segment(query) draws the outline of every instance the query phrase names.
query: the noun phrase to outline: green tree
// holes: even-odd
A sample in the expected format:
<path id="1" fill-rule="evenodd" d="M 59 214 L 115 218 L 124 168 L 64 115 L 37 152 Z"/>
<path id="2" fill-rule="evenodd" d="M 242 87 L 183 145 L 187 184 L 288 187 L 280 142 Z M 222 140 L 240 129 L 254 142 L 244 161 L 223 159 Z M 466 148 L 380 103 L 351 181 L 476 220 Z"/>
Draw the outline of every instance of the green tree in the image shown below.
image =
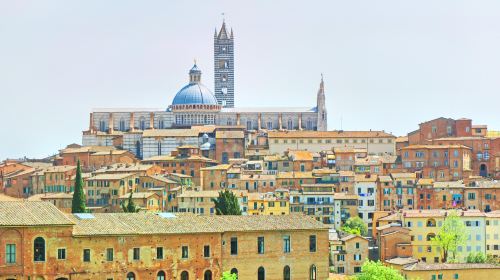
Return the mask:
<path id="1" fill-rule="evenodd" d="M 355 279 L 360 280 L 403 280 L 405 279 L 398 271 L 391 267 L 385 266 L 379 261 L 376 262 L 368 260 L 363 263 L 361 270 L 361 273 L 355 276 Z"/>
<path id="2" fill-rule="evenodd" d="M 438 233 L 432 240 L 435 244 L 441 248 L 442 256 L 442 262 L 451 262 L 456 259 L 457 251 L 459 246 L 464 246 L 466 241 L 467 231 L 465 226 L 463 222 L 458 215 L 456 211 L 451 211 L 448 215 L 444 220 L 443 225 L 440 229 Z"/>
<path id="3" fill-rule="evenodd" d="M 481 252 L 476 252 L 478 253 L 471 253 L 467 256 L 466 261 L 468 263 L 485 263 L 487 260 L 487 256 Z"/>
<path id="4" fill-rule="evenodd" d="M 76 172 L 75 181 L 74 191 L 72 201 L 72 213 L 85 213 L 86 211 L 86 199 L 83 187 L 83 180 L 82 176 L 81 171 L 80 161 L 78 160 L 77 164 L 77 168 Z"/>
<path id="5" fill-rule="evenodd" d="M 126 203 L 122 202 L 121 207 L 122 205 L 123 212 L 130 213 L 134 213 L 139 212 L 140 208 L 141 207 L 137 207 L 133 201 L 132 196 L 133 198 L 133 191 L 132 191 L 129 196 Z"/>
<path id="6" fill-rule="evenodd" d="M 221 280 L 236 280 L 238 279 L 237 274 L 229 272 L 230 271 L 224 271 L 222 275 Z"/>
<path id="7" fill-rule="evenodd" d="M 350 217 L 344 224 L 341 229 L 342 231 L 353 234 L 365 236 L 367 234 L 368 230 L 367 226 L 363 220 L 361 218 L 357 217 Z"/>
<path id="8" fill-rule="evenodd" d="M 219 215 L 240 215 L 242 214 L 238 200 L 235 194 L 232 192 L 228 190 L 224 190 L 219 192 L 219 197 L 215 199 L 212 199 L 215 205 L 216 214 Z"/>

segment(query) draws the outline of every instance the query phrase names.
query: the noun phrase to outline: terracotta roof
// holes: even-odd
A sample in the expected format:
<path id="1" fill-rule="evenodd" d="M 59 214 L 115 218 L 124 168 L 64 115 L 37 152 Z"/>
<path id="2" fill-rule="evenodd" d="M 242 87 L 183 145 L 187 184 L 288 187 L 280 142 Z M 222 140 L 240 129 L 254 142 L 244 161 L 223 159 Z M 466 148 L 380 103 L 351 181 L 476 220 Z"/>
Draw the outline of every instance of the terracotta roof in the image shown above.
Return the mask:
<path id="1" fill-rule="evenodd" d="M 42 201 L 45 199 L 72 199 L 73 195 L 73 193 L 69 193 L 61 192 L 59 193 L 50 193 L 36 194 L 29 197 L 28 198 L 27 200 L 30 201 Z"/>
<path id="2" fill-rule="evenodd" d="M 129 153 L 129 151 L 125 150 L 112 150 L 108 152 L 104 151 L 93 153 L 92 156 L 100 156 L 113 155 L 119 155 L 127 153 Z"/>
<path id="3" fill-rule="evenodd" d="M 298 230 L 328 230 L 327 226 L 311 217 L 303 215 L 259 215 L 237 216 L 216 216 L 174 215 L 170 217 L 162 217 L 158 214 L 145 212 L 139 213 L 98 213 L 92 214 L 94 218 L 86 219 L 78 219 L 76 216 L 68 215 L 76 224 L 72 233 L 77 236 L 118 235 L 136 235 L 169 234 L 212 233 L 252 231 L 275 231 Z"/>
<path id="4" fill-rule="evenodd" d="M 55 225 L 53 226 L 69 225 L 73 224 L 71 220 L 54 206 L 53 203 L 37 201 L 24 201 L 22 202 L 0 202 L 0 227 L 29 226 L 36 226 Z"/>
<path id="5" fill-rule="evenodd" d="M 291 156 L 293 160 L 300 161 L 313 161 L 313 153 L 309 151 L 295 150 L 292 150 L 288 151 L 290 158 Z"/>
<path id="6" fill-rule="evenodd" d="M 486 217 L 491 218 L 500 218 L 500 210 L 496 210 L 494 211 L 490 211 L 492 212 L 485 213 Z"/>
<path id="7" fill-rule="evenodd" d="M 353 234 L 349 234 L 351 235 L 348 235 L 340 239 L 342 241 L 347 241 L 354 238 L 361 238 L 365 240 L 367 240 L 366 238 L 358 235 Z"/>
<path id="8" fill-rule="evenodd" d="M 198 130 L 194 129 L 155 129 L 153 130 L 145 130 L 143 133 L 143 137 L 198 137 L 199 133 L 200 133 Z"/>
<path id="9" fill-rule="evenodd" d="M 407 142 L 409 140 L 408 137 L 409 136 L 400 136 L 396 138 L 395 142 Z"/>
<path id="10" fill-rule="evenodd" d="M 407 265 L 415 263 L 419 262 L 417 261 L 419 260 L 409 257 L 397 257 L 392 259 L 386 260 L 384 261 L 387 263 L 397 265 Z"/>
<path id="11" fill-rule="evenodd" d="M 147 177 L 160 181 L 167 183 L 176 184 L 177 182 L 172 180 L 168 178 L 163 175 L 147 175 L 144 177 Z"/>
<path id="12" fill-rule="evenodd" d="M 77 166 L 63 165 L 61 166 L 53 166 L 49 167 L 44 170 L 45 173 L 60 172 L 65 172 L 73 170 L 76 170 Z"/>
<path id="13" fill-rule="evenodd" d="M 383 176 L 378 176 L 378 180 L 381 182 L 392 182 L 392 178 L 390 176 L 386 175 L 381 175 Z"/>
<path id="14" fill-rule="evenodd" d="M 403 150 L 412 149 L 454 149 L 461 148 L 470 149 L 471 151 L 471 148 L 463 145 L 411 145 L 409 146 L 404 147 L 400 148 Z"/>
<path id="15" fill-rule="evenodd" d="M 465 186 L 462 181 L 448 181 L 446 182 L 434 182 L 433 187 L 436 188 L 464 188 Z"/>
<path id="16" fill-rule="evenodd" d="M 227 170 L 231 168 L 231 165 L 229 164 L 220 164 L 218 165 L 217 165 L 209 167 L 202 168 L 199 170 Z"/>
<path id="17" fill-rule="evenodd" d="M 397 138 L 393 135 L 382 131 L 270 131 L 268 134 L 268 138 Z"/>
<path id="18" fill-rule="evenodd" d="M 88 178 L 85 180 L 119 180 L 135 175 L 134 173 L 115 173 L 107 174 L 109 173 L 105 173 L 103 174 L 98 174 L 94 176 Z"/>
<path id="19" fill-rule="evenodd" d="M 406 178 L 411 178 L 415 179 L 416 178 L 416 174 L 414 173 L 392 173 L 390 174 L 393 179 Z"/>
<path id="20" fill-rule="evenodd" d="M 22 199 L 14 197 L 13 197 L 0 193 L 0 202 L 5 202 L 18 201 L 22 201 Z"/>
<path id="21" fill-rule="evenodd" d="M 312 172 L 278 172 L 278 174 L 276 176 L 277 179 L 287 179 L 299 178 L 297 179 L 304 178 L 315 178 L 312 174 Z"/>
<path id="22" fill-rule="evenodd" d="M 143 163 L 149 163 L 155 161 L 174 161 L 178 162 L 189 161 L 198 161 L 211 162 L 215 162 L 214 160 L 198 155 L 192 155 L 188 157 L 180 157 L 182 156 L 177 157 L 169 155 L 157 155 L 159 156 L 155 156 L 142 160 Z"/>
<path id="23" fill-rule="evenodd" d="M 417 185 L 433 185 L 434 182 L 433 179 L 425 178 L 421 178 L 423 179 L 419 179 L 417 183 Z"/>
<path id="24" fill-rule="evenodd" d="M 243 139 L 244 137 L 244 132 L 242 131 L 216 131 L 216 138 L 235 139 Z"/>
<path id="25" fill-rule="evenodd" d="M 500 266 L 495 265 L 491 264 L 481 263 L 433 263 L 419 262 L 405 267 L 404 266 L 403 270 L 410 271 L 421 271 L 438 270 L 436 271 L 445 270 L 451 270 L 472 269 L 496 269 L 500 270 Z"/>
<path id="26" fill-rule="evenodd" d="M 153 165 L 151 164 L 139 164 L 141 163 L 131 164 L 117 163 L 112 165 L 101 168 L 93 172 L 96 173 L 102 173 L 123 172 L 135 172 L 146 171 L 153 167 Z"/>
<path id="27" fill-rule="evenodd" d="M 210 197 L 212 198 L 219 197 L 219 193 L 218 191 L 206 190 L 201 190 L 199 191 L 184 191 L 180 194 L 177 195 L 177 197 L 181 198 L 185 197 L 183 198 L 206 197 Z"/>
<path id="28" fill-rule="evenodd" d="M 355 182 L 376 182 L 378 177 L 376 174 L 371 174 L 369 177 L 364 174 L 357 174 L 355 177 Z"/>
<path id="29" fill-rule="evenodd" d="M 478 210 L 468 210 L 464 211 L 460 210 L 453 210 L 431 209 L 425 209 L 423 210 L 404 210 L 403 212 L 403 216 L 407 218 L 430 217 L 444 217 L 448 214 L 454 211 L 460 216 L 471 217 L 484 217 L 485 215 L 486 214 Z"/>
<path id="30" fill-rule="evenodd" d="M 106 151 L 108 152 L 111 150 L 116 150 L 114 147 L 110 146 L 84 146 L 80 147 L 72 148 L 67 148 L 60 150 L 60 153 L 64 154 L 65 153 L 85 153 L 89 152 L 93 153 L 98 152 L 102 152 Z"/>
<path id="31" fill-rule="evenodd" d="M 157 195 L 155 192 L 135 192 L 133 193 L 132 194 L 132 198 L 135 199 L 141 199 L 148 198 L 152 196 Z M 130 193 L 128 193 L 119 197 L 121 198 L 119 199 L 126 199 L 130 197 Z"/>

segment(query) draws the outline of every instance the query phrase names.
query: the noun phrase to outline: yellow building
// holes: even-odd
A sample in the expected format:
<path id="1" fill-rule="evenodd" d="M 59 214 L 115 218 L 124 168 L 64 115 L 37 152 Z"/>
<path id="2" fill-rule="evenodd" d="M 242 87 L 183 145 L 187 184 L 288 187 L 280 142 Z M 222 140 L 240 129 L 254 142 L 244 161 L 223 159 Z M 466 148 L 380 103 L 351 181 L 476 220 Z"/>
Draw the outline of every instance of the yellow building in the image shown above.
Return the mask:
<path id="1" fill-rule="evenodd" d="M 278 197 L 271 193 L 248 193 L 248 215 L 287 215 L 290 213 L 289 206 L 289 202 L 287 198 Z"/>
<path id="2" fill-rule="evenodd" d="M 139 182 L 139 178 L 137 174 L 133 173 L 114 173 L 110 174 L 106 173 L 102 173 L 85 179 L 85 189 L 87 201 L 87 205 L 91 207 L 108 207 L 113 211 L 121 210 L 120 203 L 120 197 L 132 191 L 135 191 Z"/>
<path id="3" fill-rule="evenodd" d="M 500 210 L 496 210 L 488 213 L 486 213 L 486 254 L 491 255 L 497 258 L 500 256 Z"/>
<path id="4" fill-rule="evenodd" d="M 408 210 L 404 211 L 402 216 L 403 220 L 403 225 L 411 230 L 411 241 L 413 248 L 413 257 L 424 262 L 433 263 L 438 263 L 442 262 L 442 253 L 439 246 L 431 240 L 437 235 L 447 216 L 452 211 L 434 209 L 436 210 Z M 472 253 L 476 253 L 480 252 L 486 254 L 485 218 L 485 214 L 477 210 L 457 211 L 460 218 L 465 224 L 467 240 L 465 246 L 458 246 L 458 253 L 457 257 L 458 261 L 465 261 L 467 256 Z"/>
<path id="5" fill-rule="evenodd" d="M 219 191 L 203 190 L 184 190 L 179 194 L 177 196 L 178 211 L 183 212 L 192 213 L 202 215 L 215 215 L 215 205 L 212 199 L 216 199 L 219 195 Z"/>

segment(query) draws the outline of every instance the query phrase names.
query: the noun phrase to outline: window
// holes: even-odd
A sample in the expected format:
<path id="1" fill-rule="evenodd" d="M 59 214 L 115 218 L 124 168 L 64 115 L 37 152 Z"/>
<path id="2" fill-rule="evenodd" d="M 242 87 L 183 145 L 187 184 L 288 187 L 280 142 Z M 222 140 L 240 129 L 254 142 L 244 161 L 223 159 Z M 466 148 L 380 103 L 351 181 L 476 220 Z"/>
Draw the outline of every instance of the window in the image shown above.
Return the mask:
<path id="1" fill-rule="evenodd" d="M 83 261 L 86 262 L 90 262 L 91 254 L 90 249 L 84 249 L 83 252 Z"/>
<path id="2" fill-rule="evenodd" d="M 232 268 L 230 272 L 232 274 L 236 274 L 234 275 L 238 276 L 238 270 L 236 268 Z"/>
<path id="3" fill-rule="evenodd" d="M 356 249 L 359 249 L 360 248 L 360 244 L 361 243 L 357 242 L 356 242 L 355 246 L 356 244 Z"/>
<path id="4" fill-rule="evenodd" d="M 310 235 L 309 238 L 309 246 L 310 252 L 316 252 L 316 235 Z"/>
<path id="5" fill-rule="evenodd" d="M 106 251 L 106 260 L 109 261 L 113 261 L 114 257 L 114 252 L 113 248 L 107 248 Z"/>
<path id="6" fill-rule="evenodd" d="M 291 250 L 290 237 L 289 235 L 285 235 L 283 238 L 283 252 L 285 253 L 289 253 Z"/>
<path id="7" fill-rule="evenodd" d="M 232 237 L 230 241 L 230 254 L 233 255 L 237 255 L 238 253 L 238 244 L 237 237 Z"/>
<path id="8" fill-rule="evenodd" d="M 12 264 L 16 263 L 16 244 L 6 244 L 6 263 L 8 264 Z"/>
<path id="9" fill-rule="evenodd" d="M 258 237 L 257 243 L 258 249 L 258 253 L 260 254 L 264 254 L 264 237 Z"/>
<path id="10" fill-rule="evenodd" d="M 45 240 L 41 237 L 37 237 L 34 241 L 34 261 L 41 262 L 45 261 Z"/>
<path id="11" fill-rule="evenodd" d="M 182 246 L 182 251 L 181 255 L 183 259 L 187 259 L 189 254 L 188 253 L 188 246 Z"/>
<path id="12" fill-rule="evenodd" d="M 317 275 L 315 274 L 317 274 L 316 267 L 315 265 L 311 265 L 310 270 L 309 276 L 310 275 L 309 279 L 311 280 L 315 280 L 317 279 Z"/>
<path id="13" fill-rule="evenodd" d="M 181 274 L 181 280 L 189 280 L 189 275 L 187 271 L 183 271 Z"/>
<path id="14" fill-rule="evenodd" d="M 212 280 L 212 272 L 210 270 L 206 270 L 208 271 L 205 271 L 204 276 L 204 280 Z"/>
<path id="15" fill-rule="evenodd" d="M 133 260 L 140 260 L 140 248 L 133 248 Z"/>
<path id="16" fill-rule="evenodd" d="M 287 265 L 286 265 L 283 270 L 283 279 L 286 280 L 290 280 L 291 278 L 290 267 Z"/>
<path id="17" fill-rule="evenodd" d="M 209 245 L 205 245 L 204 248 L 204 256 L 205 258 L 209 258 L 210 256 L 210 247 Z"/>
<path id="18" fill-rule="evenodd" d="M 361 271 L 361 267 L 357 266 L 355 267 L 354 268 L 354 273 L 360 273 Z"/>
<path id="19" fill-rule="evenodd" d="M 133 272 L 129 272 L 128 274 L 127 272 L 126 279 L 127 280 L 135 280 L 135 274 Z"/>
<path id="20" fill-rule="evenodd" d="M 453 280 L 454 279 L 459 279 L 459 275 L 460 274 L 456 273 L 455 272 Z"/>
<path id="21" fill-rule="evenodd" d="M 66 258 L 66 249 L 64 248 L 59 248 L 57 251 L 57 259 L 60 260 L 65 260 Z"/>
<path id="22" fill-rule="evenodd" d="M 263 267 L 259 267 L 258 270 L 258 280 L 265 280 L 265 269 Z"/>
<path id="23" fill-rule="evenodd" d="M 356 261 L 361 261 L 361 254 L 354 254 L 353 256 L 353 260 Z"/>
<path id="24" fill-rule="evenodd" d="M 156 258 L 159 259 L 163 259 L 164 255 L 163 257 L 163 247 L 157 247 L 156 250 Z"/>
<path id="25" fill-rule="evenodd" d="M 164 280 L 166 279 L 166 275 L 164 271 L 160 271 L 157 273 L 157 277 L 156 280 Z"/>

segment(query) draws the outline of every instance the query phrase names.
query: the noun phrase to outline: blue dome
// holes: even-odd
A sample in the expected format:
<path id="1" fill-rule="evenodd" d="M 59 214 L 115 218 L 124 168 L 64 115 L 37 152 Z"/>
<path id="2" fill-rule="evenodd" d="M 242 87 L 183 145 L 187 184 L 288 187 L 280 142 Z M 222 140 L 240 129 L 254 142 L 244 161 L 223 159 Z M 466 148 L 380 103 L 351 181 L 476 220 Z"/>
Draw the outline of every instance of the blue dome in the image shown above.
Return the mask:
<path id="1" fill-rule="evenodd" d="M 173 100 L 172 105 L 218 105 L 217 100 L 211 91 L 201 83 L 201 72 L 195 63 L 189 73 L 190 79 L 190 83 L 182 88 L 176 95 Z"/>
<path id="2" fill-rule="evenodd" d="M 202 105 L 218 105 L 217 101 L 215 97 L 211 91 L 201 83 L 190 83 L 181 89 L 176 95 L 173 100 L 172 105 L 191 105 L 195 104 Z"/>

